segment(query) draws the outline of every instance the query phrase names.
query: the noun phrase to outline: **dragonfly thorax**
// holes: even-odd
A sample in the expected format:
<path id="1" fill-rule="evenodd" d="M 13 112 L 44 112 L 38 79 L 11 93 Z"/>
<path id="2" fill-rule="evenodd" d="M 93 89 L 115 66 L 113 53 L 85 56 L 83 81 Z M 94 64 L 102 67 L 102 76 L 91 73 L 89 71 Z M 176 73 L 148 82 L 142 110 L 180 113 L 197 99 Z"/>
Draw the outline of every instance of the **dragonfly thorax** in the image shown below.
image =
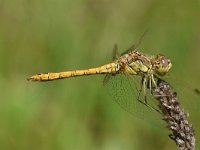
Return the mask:
<path id="1" fill-rule="evenodd" d="M 162 76 L 169 72 L 170 68 L 171 70 L 172 65 L 171 61 L 165 56 L 160 54 L 154 57 L 151 57 L 137 51 L 132 51 L 128 53 L 123 55 L 116 60 L 117 63 L 119 68 L 118 68 L 120 72 L 122 72 L 126 74 L 130 74 L 134 75 L 139 74 L 143 75 L 147 74 L 149 76 L 156 74 Z"/>
<path id="2" fill-rule="evenodd" d="M 120 67 L 120 69 L 123 73 L 128 74 L 140 74 L 144 75 L 145 73 L 150 74 L 148 73 L 152 72 L 152 62 L 150 58 L 143 54 L 138 52 L 139 51 L 133 51 L 127 54 L 122 55 L 117 61 Z"/>

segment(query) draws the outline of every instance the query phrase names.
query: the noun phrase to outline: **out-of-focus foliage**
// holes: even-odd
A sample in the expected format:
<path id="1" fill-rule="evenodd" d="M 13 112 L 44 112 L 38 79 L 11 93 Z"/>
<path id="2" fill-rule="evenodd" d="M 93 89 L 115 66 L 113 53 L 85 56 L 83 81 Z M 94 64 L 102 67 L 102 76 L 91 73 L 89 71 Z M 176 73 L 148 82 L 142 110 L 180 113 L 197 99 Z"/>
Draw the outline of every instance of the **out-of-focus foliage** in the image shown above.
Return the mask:
<path id="1" fill-rule="evenodd" d="M 115 43 L 117 43 L 121 52 L 131 46 L 141 35 L 148 28 L 148 32 L 139 48 L 140 51 L 153 55 L 159 53 L 165 54 L 173 61 L 173 69 L 170 74 L 173 78 L 177 78 L 182 81 L 186 81 L 195 86 L 200 86 L 200 70 L 199 66 L 200 48 L 200 1 L 196 0 L 171 0 L 167 1 L 153 0 L 125 0 L 127 1 L 113 0 L 109 1 L 105 0 L 78 0 L 74 1 L 70 0 L 0 0 L 0 7 L 0 125 L 0 149 L 5 150 L 36 150 L 104 150 L 161 149 L 166 150 L 175 149 L 176 145 L 168 138 L 168 132 L 155 127 L 149 123 L 133 117 L 129 114 L 121 109 L 111 99 L 102 84 L 103 76 L 93 76 L 74 78 L 45 83 L 37 83 L 25 81 L 27 77 L 36 73 L 52 71 L 58 71 L 87 68 L 96 66 L 112 61 L 112 50 Z M 192 121 L 198 128 L 199 118 L 198 111 L 194 108 L 194 112 L 190 112 Z M 190 101 L 196 104 L 197 110 L 200 105 L 199 99 L 193 99 L 185 94 L 187 104 L 190 105 Z M 197 135 L 200 130 L 197 129 Z"/>

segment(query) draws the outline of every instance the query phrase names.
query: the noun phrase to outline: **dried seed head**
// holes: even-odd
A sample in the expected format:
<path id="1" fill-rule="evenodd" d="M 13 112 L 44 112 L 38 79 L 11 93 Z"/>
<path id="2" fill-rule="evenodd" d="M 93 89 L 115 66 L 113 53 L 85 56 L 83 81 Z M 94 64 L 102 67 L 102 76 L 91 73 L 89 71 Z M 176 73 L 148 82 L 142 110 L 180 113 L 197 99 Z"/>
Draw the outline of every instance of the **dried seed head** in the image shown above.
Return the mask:
<path id="1" fill-rule="evenodd" d="M 183 109 L 180 108 L 180 104 L 178 101 L 177 93 L 173 91 L 172 87 L 165 81 L 162 80 L 158 78 L 157 84 L 157 88 L 155 88 L 153 92 L 154 92 L 156 96 L 155 97 L 159 102 L 159 107 L 162 112 L 163 116 L 163 120 L 165 120 L 167 124 L 167 128 L 171 130 L 171 134 L 169 136 L 171 139 L 175 141 L 180 150 L 194 150 L 195 148 L 195 137 L 194 130 L 192 124 L 189 123 L 187 119 L 188 119 L 189 114 L 184 112 Z"/>

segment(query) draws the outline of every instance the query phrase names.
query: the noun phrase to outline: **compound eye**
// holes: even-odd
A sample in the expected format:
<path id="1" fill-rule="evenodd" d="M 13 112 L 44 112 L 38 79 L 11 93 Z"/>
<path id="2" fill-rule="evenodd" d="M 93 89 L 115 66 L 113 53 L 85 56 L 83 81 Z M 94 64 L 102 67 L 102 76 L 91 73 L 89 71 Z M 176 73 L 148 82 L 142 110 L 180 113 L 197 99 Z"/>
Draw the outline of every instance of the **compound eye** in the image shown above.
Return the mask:
<path id="1" fill-rule="evenodd" d="M 168 58 L 163 55 L 159 54 L 160 55 L 157 55 L 156 59 L 157 65 L 156 69 L 156 73 L 160 75 L 164 75 L 170 70 L 172 66 L 171 62 Z"/>
<path id="2" fill-rule="evenodd" d="M 161 61 L 162 65 L 164 68 L 168 67 L 169 64 L 169 60 L 165 57 L 163 57 Z"/>

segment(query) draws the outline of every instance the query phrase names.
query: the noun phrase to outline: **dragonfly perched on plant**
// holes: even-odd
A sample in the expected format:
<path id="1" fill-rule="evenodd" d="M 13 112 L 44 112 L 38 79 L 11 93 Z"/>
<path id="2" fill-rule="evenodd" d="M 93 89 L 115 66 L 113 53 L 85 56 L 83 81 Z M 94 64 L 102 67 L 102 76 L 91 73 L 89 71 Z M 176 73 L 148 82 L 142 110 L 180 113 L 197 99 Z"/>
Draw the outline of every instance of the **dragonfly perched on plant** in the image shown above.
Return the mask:
<path id="1" fill-rule="evenodd" d="M 145 114 L 144 109 L 149 111 L 145 113 L 155 114 L 151 116 L 155 116 L 159 114 L 157 111 L 157 105 L 149 95 L 152 95 L 151 89 L 156 87 L 156 76 L 163 76 L 168 73 L 172 66 L 171 61 L 165 55 L 159 54 L 155 56 L 151 56 L 141 53 L 136 50 L 141 41 L 143 37 L 143 35 L 138 42 L 120 55 L 118 52 L 117 46 L 115 46 L 114 51 L 114 59 L 113 61 L 102 66 L 83 70 L 74 70 L 70 71 L 56 72 L 42 73 L 34 75 L 28 78 L 28 80 L 35 81 L 50 81 L 54 80 L 67 78 L 71 77 L 91 75 L 102 74 L 106 74 L 104 81 L 104 85 L 106 89 L 110 91 L 110 94 L 119 105 L 127 111 L 140 118 L 144 118 L 144 115 L 148 115 L 148 119 L 150 114 Z M 151 99 L 152 101 L 148 100 Z"/>

